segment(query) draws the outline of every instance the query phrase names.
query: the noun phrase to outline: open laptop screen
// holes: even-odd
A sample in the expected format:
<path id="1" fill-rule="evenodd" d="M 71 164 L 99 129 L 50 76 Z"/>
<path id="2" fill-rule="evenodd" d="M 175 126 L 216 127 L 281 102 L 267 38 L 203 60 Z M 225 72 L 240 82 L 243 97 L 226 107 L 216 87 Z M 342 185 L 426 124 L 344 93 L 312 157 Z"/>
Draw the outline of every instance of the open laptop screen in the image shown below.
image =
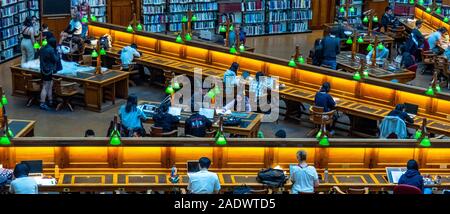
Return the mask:
<path id="1" fill-rule="evenodd" d="M 386 174 L 388 178 L 388 182 L 393 184 L 397 184 L 401 176 L 402 175 L 407 171 L 406 167 L 386 167 Z"/>
<path id="2" fill-rule="evenodd" d="M 168 113 L 174 116 L 180 116 L 181 114 L 182 108 L 176 107 L 169 107 Z"/>
<path id="3" fill-rule="evenodd" d="M 43 172 L 43 161 L 41 160 L 31 160 L 29 161 L 21 161 L 22 164 L 26 164 L 29 168 L 30 170 L 30 174 L 41 173 Z"/>
<path id="4" fill-rule="evenodd" d="M 187 161 L 187 167 L 188 173 L 194 173 L 200 171 L 199 165 L 199 161 L 197 160 L 195 161 Z"/>
<path id="5" fill-rule="evenodd" d="M 200 108 L 199 110 L 199 114 L 204 116 L 209 119 L 212 120 L 214 117 L 215 110 L 214 109 L 204 108 Z"/>
<path id="6" fill-rule="evenodd" d="M 420 106 L 413 104 L 407 103 L 403 104 L 405 105 L 405 112 L 410 114 L 417 115 L 418 111 L 418 107 Z"/>

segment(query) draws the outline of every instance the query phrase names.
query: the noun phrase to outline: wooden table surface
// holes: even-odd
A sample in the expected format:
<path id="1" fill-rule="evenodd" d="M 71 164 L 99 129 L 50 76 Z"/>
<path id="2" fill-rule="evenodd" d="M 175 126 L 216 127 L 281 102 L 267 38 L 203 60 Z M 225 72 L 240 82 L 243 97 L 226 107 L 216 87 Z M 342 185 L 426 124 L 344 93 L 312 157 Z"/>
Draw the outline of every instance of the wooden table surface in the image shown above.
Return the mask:
<path id="1" fill-rule="evenodd" d="M 374 67 L 368 66 L 365 68 L 369 71 L 369 75 L 372 77 L 391 81 L 391 80 L 395 79 L 402 83 L 406 83 L 414 79 L 416 74 L 413 72 L 406 69 L 397 69 L 392 71 L 384 69 L 379 67 Z M 348 72 L 355 72 L 359 70 L 360 66 L 360 59 L 366 59 L 365 55 L 357 53 L 355 61 L 351 60 L 351 51 L 345 51 L 338 54 L 337 59 L 338 67 L 343 69 Z"/>
<path id="2" fill-rule="evenodd" d="M 260 127 L 263 116 L 262 114 L 252 112 L 248 113 L 244 112 L 233 112 L 232 116 L 236 117 L 241 119 L 241 122 L 239 126 L 224 126 L 224 132 L 234 134 L 251 138 L 256 138 Z M 191 112 L 182 111 L 180 116 L 180 120 L 179 127 L 184 128 L 185 122 L 193 113 Z M 216 114 L 212 122 L 213 122 L 213 127 L 218 129 L 218 123 L 219 119 Z M 139 105 L 148 104 L 158 105 L 160 103 L 148 101 L 139 101 Z M 153 115 L 146 113 L 146 116 L 150 118 L 145 123 L 154 123 L 152 117 Z"/>
<path id="3" fill-rule="evenodd" d="M 8 127 L 10 128 L 14 135 L 14 137 L 33 137 L 34 135 L 34 129 L 36 121 L 32 120 L 25 120 L 12 119 L 8 120 Z"/>
<path id="4" fill-rule="evenodd" d="M 93 70 L 85 72 L 78 72 L 74 75 L 64 74 L 54 74 L 53 76 L 57 78 L 61 78 L 65 81 L 71 82 L 75 82 L 83 86 L 84 92 L 84 100 L 86 109 L 99 112 L 106 110 L 112 107 L 114 105 L 104 105 L 104 88 L 113 88 L 117 97 L 122 98 L 128 98 L 128 83 L 129 73 L 117 70 L 108 70 L 99 75 L 95 75 L 95 68 L 92 66 Z M 12 74 L 12 79 L 13 95 L 24 95 L 26 94 L 24 86 L 23 77 L 21 73 L 24 72 L 34 75 L 39 79 L 41 75 L 39 71 L 34 69 L 27 69 L 23 68 L 19 65 L 15 65 L 10 67 Z"/>
<path id="5" fill-rule="evenodd" d="M 136 58 L 135 62 L 146 66 L 159 68 L 165 70 L 173 71 L 179 74 L 185 74 L 192 77 L 197 69 L 201 69 L 204 76 L 213 76 L 221 78 L 224 72 L 227 68 L 214 66 L 201 63 L 187 59 L 182 59 L 178 57 L 159 54 L 152 52 L 144 52 L 140 58 Z M 346 96 L 345 93 L 333 92 L 330 94 L 334 97 L 339 98 L 337 109 L 340 111 L 350 115 L 375 120 L 382 120 L 393 108 L 393 107 L 366 101 L 352 97 Z M 284 83 L 285 87 L 279 89 L 280 98 L 297 102 L 302 102 L 312 104 L 314 103 L 314 97 L 317 92 L 317 90 L 308 85 L 303 85 L 293 84 L 288 82 L 280 81 L 280 85 Z M 450 136 L 450 118 L 443 118 L 431 115 L 419 113 L 414 119 L 415 123 L 411 126 L 415 128 L 421 127 L 423 117 L 428 119 L 427 129 L 431 132 Z M 119 57 L 118 52 L 122 47 L 115 46 L 106 52 L 112 57 Z"/>

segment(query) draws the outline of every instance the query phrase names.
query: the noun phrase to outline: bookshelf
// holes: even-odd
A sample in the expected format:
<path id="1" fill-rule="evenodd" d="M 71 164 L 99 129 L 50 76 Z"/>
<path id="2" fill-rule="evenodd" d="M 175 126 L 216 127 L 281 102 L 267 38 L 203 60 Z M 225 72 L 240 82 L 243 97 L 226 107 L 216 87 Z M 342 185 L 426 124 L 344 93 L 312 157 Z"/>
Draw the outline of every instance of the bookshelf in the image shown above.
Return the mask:
<path id="1" fill-rule="evenodd" d="M 174 32 L 178 32 L 182 30 L 182 19 L 184 15 L 185 17 L 190 9 L 197 18 L 197 21 L 193 22 L 192 30 L 205 30 L 212 31 L 216 29 L 217 16 L 218 8 L 218 4 L 216 0 L 169 0 L 168 6 L 167 17 L 168 27 L 168 31 Z"/>
<path id="2" fill-rule="evenodd" d="M 20 41 L 19 36 L 22 24 L 27 16 L 35 16 L 40 20 L 39 9 L 39 0 L 1 0 L 0 11 L 0 43 L 1 47 L 0 52 L 0 63 L 8 60 L 18 56 L 21 54 L 20 45 Z"/>
<path id="3" fill-rule="evenodd" d="M 363 0 L 343 0 L 339 0 L 338 2 L 337 0 L 336 13 L 338 17 L 339 18 L 343 18 L 347 16 L 348 18 L 348 23 L 350 24 L 354 24 L 358 25 L 362 24 L 362 20 L 361 19 L 363 11 Z M 347 15 L 346 6 L 346 2 L 348 1 L 349 5 L 349 10 Z M 342 8 L 344 8 L 345 12 L 341 12 Z M 349 11 L 352 9 L 353 7 L 353 11 Z"/>
<path id="4" fill-rule="evenodd" d="M 290 21 L 288 26 L 291 33 L 308 32 L 309 32 L 309 21 L 312 20 L 311 0 L 292 0 L 291 11 Z"/>
<path id="5" fill-rule="evenodd" d="M 107 20 L 107 4 L 106 0 L 88 0 L 88 2 L 90 6 L 91 11 L 91 15 L 95 15 L 96 17 L 98 22 L 106 22 Z"/>
<path id="6" fill-rule="evenodd" d="M 142 24 L 145 31 L 154 32 L 165 32 L 166 30 L 166 22 L 167 18 L 166 13 L 166 4 L 167 4 L 166 0 L 142 0 L 141 3 Z"/>
<path id="7" fill-rule="evenodd" d="M 243 0 L 241 3 L 242 19 L 241 28 L 246 32 L 247 36 L 252 36 L 263 35 L 266 33 L 265 28 L 265 1 L 263 0 Z"/>

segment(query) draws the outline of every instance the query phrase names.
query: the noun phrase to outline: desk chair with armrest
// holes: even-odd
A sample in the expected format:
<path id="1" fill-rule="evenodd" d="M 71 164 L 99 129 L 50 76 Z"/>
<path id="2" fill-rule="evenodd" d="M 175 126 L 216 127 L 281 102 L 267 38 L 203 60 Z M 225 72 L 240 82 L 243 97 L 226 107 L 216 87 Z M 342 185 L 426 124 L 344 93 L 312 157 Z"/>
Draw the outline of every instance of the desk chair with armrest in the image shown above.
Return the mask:
<path id="1" fill-rule="evenodd" d="M 400 26 L 396 27 L 392 26 L 388 26 L 386 35 L 387 34 L 394 39 L 394 44 L 396 47 L 397 52 L 399 52 L 399 48 L 402 43 L 406 40 L 405 33 L 406 29 L 405 26 Z"/>
<path id="2" fill-rule="evenodd" d="M 165 132 L 164 133 L 163 128 L 159 127 L 151 126 L 150 133 L 151 137 L 177 137 L 178 135 L 178 130 L 176 130 L 176 129 L 170 132 Z"/>
<path id="3" fill-rule="evenodd" d="M 324 108 L 316 106 L 311 106 L 310 109 L 310 121 L 317 127 L 309 132 L 308 132 L 307 136 L 312 136 L 322 129 L 322 127 L 325 131 L 325 133 L 324 134 L 328 136 L 330 135 L 328 131 L 327 132 L 326 127 L 334 123 L 334 119 L 333 117 L 335 113 L 335 109 L 329 112 L 324 112 Z"/>
<path id="4" fill-rule="evenodd" d="M 73 44 L 73 40 L 70 40 L 68 45 L 69 45 L 70 50 L 71 50 L 70 52 L 66 54 L 67 58 L 69 61 L 78 62 L 83 59 L 83 55 L 85 54 L 85 44 L 82 40 L 81 43 L 81 47 L 76 51 L 72 51 L 75 47 L 75 44 Z"/>
<path id="5" fill-rule="evenodd" d="M 70 102 L 73 97 L 78 93 L 78 89 L 77 88 L 78 84 L 74 82 L 70 83 L 62 83 L 62 78 L 57 78 L 59 79 L 54 79 L 54 87 L 56 96 L 62 99 L 62 102 L 57 105 L 56 111 L 58 111 L 62 108 L 66 106 L 68 107 L 70 111 L 74 112 L 71 102 Z"/>
<path id="6" fill-rule="evenodd" d="M 395 194 L 422 194 L 422 190 L 414 186 L 403 184 L 397 185 L 399 186 L 394 187 L 393 192 Z"/>
<path id="7" fill-rule="evenodd" d="M 366 187 L 360 189 L 350 188 L 348 190 L 344 191 L 343 191 L 337 186 L 333 186 L 331 190 L 330 189 L 330 194 L 369 194 L 369 189 L 370 188 Z"/>
<path id="8" fill-rule="evenodd" d="M 39 98 L 41 91 L 42 86 L 41 85 L 41 79 L 34 79 L 32 74 L 27 74 L 29 73 L 22 72 L 22 75 L 24 79 L 25 89 L 28 100 L 26 106 L 29 107 L 36 101 L 40 102 L 39 101 L 40 98 Z"/>
<path id="9" fill-rule="evenodd" d="M 435 66 L 435 72 L 438 72 L 438 79 L 442 81 L 439 82 L 443 83 L 444 81 L 441 80 L 446 79 L 446 85 L 441 85 L 441 87 L 446 87 L 450 89 L 450 73 L 449 68 L 450 64 L 448 59 L 444 57 L 440 56 L 438 57 L 436 57 Z"/>
<path id="10" fill-rule="evenodd" d="M 406 124 L 402 119 L 396 116 L 386 116 L 381 122 L 379 130 L 380 130 L 379 134 L 380 138 L 395 139 L 408 139 L 408 134 Z"/>
<path id="11" fill-rule="evenodd" d="M 113 64 L 112 69 L 117 70 L 121 70 L 129 73 L 129 85 L 132 86 L 136 86 L 136 82 L 132 79 L 136 79 L 136 76 L 140 76 L 139 69 L 135 68 L 137 67 L 136 64 L 133 63 L 126 66 L 125 66 L 122 64 L 120 59 L 116 59 L 116 65 L 114 65 Z"/>
<path id="12" fill-rule="evenodd" d="M 424 44 L 424 48 L 420 49 L 419 50 L 421 54 L 422 62 L 424 65 L 425 66 L 421 73 L 423 74 L 427 71 L 433 71 L 433 68 L 435 64 L 435 57 L 437 57 L 437 55 L 431 51 L 427 38 L 426 40 L 425 38 Z"/>

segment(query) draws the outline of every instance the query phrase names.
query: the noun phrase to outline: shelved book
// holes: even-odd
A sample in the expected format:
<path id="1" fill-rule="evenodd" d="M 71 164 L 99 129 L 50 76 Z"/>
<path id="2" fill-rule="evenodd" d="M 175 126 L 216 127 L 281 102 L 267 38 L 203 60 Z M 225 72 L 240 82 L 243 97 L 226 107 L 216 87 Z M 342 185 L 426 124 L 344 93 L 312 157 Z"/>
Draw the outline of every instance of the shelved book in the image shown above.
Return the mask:
<path id="1" fill-rule="evenodd" d="M 166 4 L 167 4 L 166 0 L 142 0 L 141 2 L 142 14 L 142 24 L 145 31 L 154 32 L 165 32 L 166 30 L 167 17 L 166 12 Z"/>

